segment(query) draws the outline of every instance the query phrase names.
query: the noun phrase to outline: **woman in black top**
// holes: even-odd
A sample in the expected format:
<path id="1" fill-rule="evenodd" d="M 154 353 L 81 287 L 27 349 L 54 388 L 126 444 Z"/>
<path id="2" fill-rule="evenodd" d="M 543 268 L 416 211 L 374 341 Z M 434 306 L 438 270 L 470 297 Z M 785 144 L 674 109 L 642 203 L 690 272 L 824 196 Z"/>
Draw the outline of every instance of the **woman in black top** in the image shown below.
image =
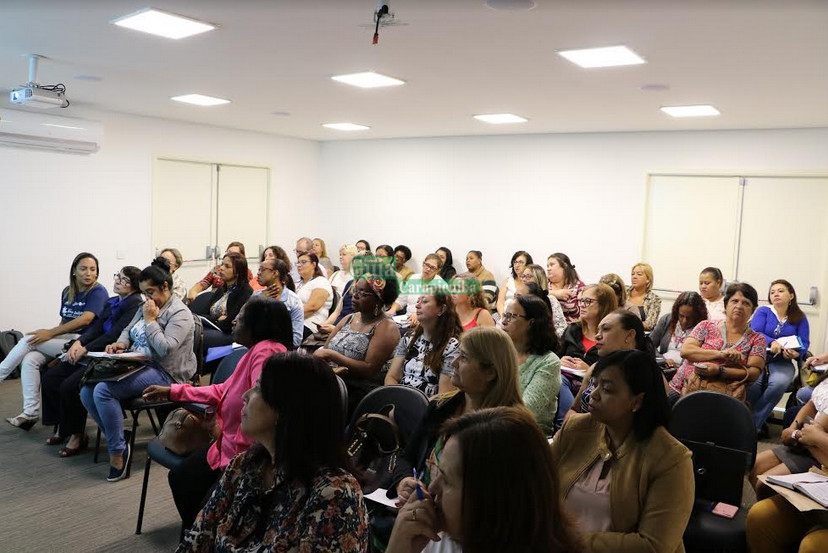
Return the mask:
<path id="1" fill-rule="evenodd" d="M 207 311 L 199 314 L 207 319 L 212 324 L 204 324 L 204 348 L 205 352 L 211 347 L 229 345 L 233 342 L 231 334 L 233 321 L 243 306 L 253 293 L 247 278 L 248 268 L 246 259 L 240 254 L 233 252 L 228 252 L 223 258 L 219 271 L 219 275 L 223 282 L 222 286 L 215 290 L 209 301 Z"/>

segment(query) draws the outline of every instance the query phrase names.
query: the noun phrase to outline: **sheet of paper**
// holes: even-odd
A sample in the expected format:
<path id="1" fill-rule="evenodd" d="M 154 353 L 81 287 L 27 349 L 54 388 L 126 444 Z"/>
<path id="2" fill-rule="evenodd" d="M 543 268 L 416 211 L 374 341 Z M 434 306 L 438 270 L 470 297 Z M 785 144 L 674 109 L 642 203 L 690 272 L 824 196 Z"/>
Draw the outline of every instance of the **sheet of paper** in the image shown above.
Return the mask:
<path id="1" fill-rule="evenodd" d="M 572 368 L 561 366 L 560 369 L 563 372 L 565 372 L 576 376 L 580 378 L 582 378 L 586 375 L 586 370 Z"/>
<path id="2" fill-rule="evenodd" d="M 825 371 L 828 370 L 828 363 L 824 363 L 826 364 L 816 365 L 812 366 L 811 369 L 814 372 L 820 373 Z"/>
<path id="3" fill-rule="evenodd" d="M 767 475 L 760 475 L 758 478 L 761 482 L 777 492 L 799 511 L 810 511 L 819 510 L 824 511 L 828 510 L 815 501 L 800 493 L 775 484 L 767 483 Z"/>
<path id="4" fill-rule="evenodd" d="M 783 348 L 790 349 L 802 349 L 802 344 L 797 336 L 787 336 L 778 338 L 776 340 Z"/>
<path id="5" fill-rule="evenodd" d="M 397 509 L 394 499 L 389 499 L 386 494 L 388 489 L 378 488 L 370 494 L 364 496 L 364 499 L 370 500 L 376 503 L 378 503 L 390 508 L 396 511 Z"/>
<path id="6" fill-rule="evenodd" d="M 806 472 L 804 473 L 800 473 L 784 475 L 774 475 L 768 477 L 767 481 L 774 484 L 793 487 L 794 484 L 801 483 L 828 482 L 828 477 L 812 472 Z"/>
<path id="7" fill-rule="evenodd" d="M 127 352 L 115 354 L 110 354 L 103 352 L 87 352 L 86 357 L 108 358 L 128 360 L 136 360 L 140 361 L 147 360 L 147 356 L 145 354 L 138 352 Z"/>

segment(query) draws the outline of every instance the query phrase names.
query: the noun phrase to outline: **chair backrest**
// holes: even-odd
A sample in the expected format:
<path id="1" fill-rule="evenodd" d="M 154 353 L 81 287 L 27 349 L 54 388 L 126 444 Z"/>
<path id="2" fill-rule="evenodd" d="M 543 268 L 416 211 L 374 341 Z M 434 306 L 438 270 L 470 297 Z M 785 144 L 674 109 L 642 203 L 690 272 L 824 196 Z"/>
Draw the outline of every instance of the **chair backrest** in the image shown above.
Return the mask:
<path id="1" fill-rule="evenodd" d="M 349 396 L 347 386 L 343 379 L 339 375 L 335 375 L 339 386 L 342 406 L 343 412 L 343 419 L 347 426 L 347 416 L 349 401 Z"/>
<path id="2" fill-rule="evenodd" d="M 394 385 L 377 388 L 366 394 L 355 409 L 350 422 L 348 430 L 349 436 L 354 424 L 361 416 L 367 413 L 377 413 L 386 405 L 391 404 L 395 406 L 395 419 L 404 443 L 407 443 L 409 437 L 417 427 L 422 419 L 428 407 L 428 399 L 420 390 L 404 385 Z"/>
<path id="3" fill-rule="evenodd" d="M 195 377 L 202 374 L 204 362 L 204 350 L 203 327 L 202 321 L 197 314 L 193 313 L 194 324 L 194 332 L 193 349 L 196 359 L 196 370 Z"/>
<path id="4" fill-rule="evenodd" d="M 210 301 L 214 292 L 207 290 L 196 296 L 189 305 L 190 310 L 194 313 L 201 315 L 207 315 L 209 312 Z"/>
<path id="5" fill-rule="evenodd" d="M 223 358 L 220 363 L 213 376 L 212 384 L 219 384 L 225 382 L 233 373 L 239 361 L 248 350 L 248 348 L 243 347 L 241 348 L 235 349 L 228 355 Z"/>
<path id="6" fill-rule="evenodd" d="M 341 297 L 337 290 L 334 287 L 333 291 L 333 295 L 331 307 L 329 311 L 331 313 L 333 313 L 336 309 L 340 301 Z"/>
<path id="7" fill-rule="evenodd" d="M 739 505 L 742 497 L 744 475 L 753 465 L 756 459 L 757 441 L 752 415 L 743 402 L 726 395 L 709 391 L 698 391 L 682 397 L 673 408 L 669 428 L 672 435 L 692 451 L 696 485 L 696 498 Z"/>

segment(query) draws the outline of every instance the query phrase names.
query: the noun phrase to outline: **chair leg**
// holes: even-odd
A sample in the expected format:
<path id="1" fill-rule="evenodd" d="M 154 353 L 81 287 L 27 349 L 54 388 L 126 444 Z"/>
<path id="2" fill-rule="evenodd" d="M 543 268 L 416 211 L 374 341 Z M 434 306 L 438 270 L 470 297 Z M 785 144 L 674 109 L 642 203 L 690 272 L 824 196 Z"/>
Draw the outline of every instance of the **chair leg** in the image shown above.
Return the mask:
<path id="1" fill-rule="evenodd" d="M 147 409 L 146 412 L 155 435 L 157 436 L 159 434 L 160 430 L 159 431 L 159 426 L 156 422 L 151 409 Z M 159 420 L 160 422 L 160 417 Z"/>
<path id="2" fill-rule="evenodd" d="M 97 429 L 95 447 L 93 461 L 94 463 L 98 463 L 99 459 L 99 454 L 101 438 L 101 430 L 99 426 Z"/>
<path id="3" fill-rule="evenodd" d="M 129 477 L 131 473 L 131 469 L 132 461 L 134 458 L 134 446 L 136 437 L 138 422 L 137 417 L 137 413 L 133 413 L 133 422 L 132 429 L 130 437 L 130 442 L 129 444 L 131 453 L 126 473 L 126 477 Z"/>
<path id="4" fill-rule="evenodd" d="M 150 471 L 150 467 L 152 460 L 148 454 L 145 466 L 145 470 L 143 478 L 142 489 L 140 498 L 139 509 L 135 534 L 140 535 L 141 534 L 143 518 L 144 514 L 146 497 L 148 488 L 148 483 Z"/>

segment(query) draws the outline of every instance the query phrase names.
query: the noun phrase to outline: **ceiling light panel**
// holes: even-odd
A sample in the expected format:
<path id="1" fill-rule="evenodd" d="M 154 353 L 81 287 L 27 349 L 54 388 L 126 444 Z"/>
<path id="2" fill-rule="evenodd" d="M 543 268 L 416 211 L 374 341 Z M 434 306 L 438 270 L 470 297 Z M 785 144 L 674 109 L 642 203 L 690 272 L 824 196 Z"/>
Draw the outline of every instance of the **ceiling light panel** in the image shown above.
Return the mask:
<path id="1" fill-rule="evenodd" d="M 213 30 L 217 26 L 193 19 L 150 8 L 135 13 L 112 21 L 114 25 L 176 40 Z"/>
<path id="2" fill-rule="evenodd" d="M 661 111 L 673 117 L 679 118 L 688 117 L 697 117 L 716 116 L 720 115 L 720 111 L 712 105 L 689 105 L 685 106 L 670 106 L 660 107 Z"/>
<path id="3" fill-rule="evenodd" d="M 646 63 L 646 61 L 633 51 L 625 46 L 614 46 L 610 47 L 593 48 L 573 50 L 559 51 L 559 55 L 581 67 L 586 68 L 613 67 L 618 66 L 634 65 Z"/>
<path id="4" fill-rule="evenodd" d="M 521 123 L 527 122 L 526 118 L 510 113 L 502 113 L 500 114 L 486 114 L 474 115 L 474 118 L 480 121 L 492 124 L 498 124 Z"/>
<path id="5" fill-rule="evenodd" d="M 345 122 L 343 123 L 326 123 L 322 125 L 323 127 L 334 130 L 345 131 L 358 131 L 367 130 L 371 127 L 357 124 Z"/>
<path id="6" fill-rule="evenodd" d="M 405 85 L 405 81 L 384 75 L 372 71 L 332 76 L 331 79 L 335 81 L 362 88 L 375 88 Z"/>
<path id="7" fill-rule="evenodd" d="M 171 100 L 200 106 L 215 106 L 230 103 L 230 100 L 214 97 L 198 94 L 188 94 L 172 97 Z"/>

